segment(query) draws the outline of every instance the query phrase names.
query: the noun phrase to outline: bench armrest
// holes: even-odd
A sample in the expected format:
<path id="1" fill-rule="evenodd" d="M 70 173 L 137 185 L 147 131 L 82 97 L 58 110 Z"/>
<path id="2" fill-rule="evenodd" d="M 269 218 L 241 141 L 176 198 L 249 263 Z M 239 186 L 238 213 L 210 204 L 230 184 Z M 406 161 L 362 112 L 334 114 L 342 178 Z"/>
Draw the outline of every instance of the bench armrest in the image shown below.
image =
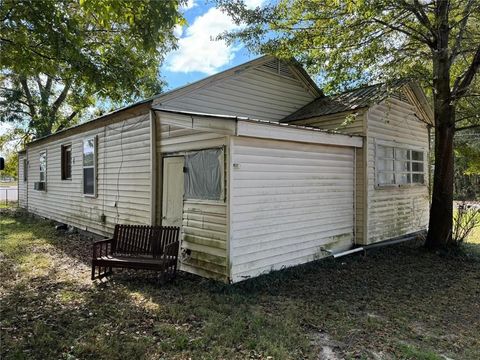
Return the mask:
<path id="1" fill-rule="evenodd" d="M 165 246 L 164 250 L 164 254 L 167 256 L 173 256 L 176 258 L 178 257 L 179 245 L 179 241 L 176 241 L 172 243 Z"/>
<path id="2" fill-rule="evenodd" d="M 111 254 L 112 249 L 113 239 L 111 238 L 112 239 L 107 239 L 96 241 L 93 244 L 93 258 L 95 259 L 102 256 Z"/>

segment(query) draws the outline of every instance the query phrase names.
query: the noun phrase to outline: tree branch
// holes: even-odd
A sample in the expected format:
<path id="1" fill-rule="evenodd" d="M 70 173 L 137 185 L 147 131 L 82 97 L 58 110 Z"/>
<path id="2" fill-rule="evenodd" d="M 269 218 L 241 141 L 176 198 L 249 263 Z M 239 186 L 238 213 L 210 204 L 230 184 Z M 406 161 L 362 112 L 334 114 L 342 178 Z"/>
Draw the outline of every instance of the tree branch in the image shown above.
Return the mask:
<path id="1" fill-rule="evenodd" d="M 22 87 L 24 93 L 26 97 L 29 109 L 33 119 L 36 115 L 35 103 L 30 91 L 27 81 L 25 77 L 21 77 L 20 79 L 20 83 Z"/>
<path id="2" fill-rule="evenodd" d="M 476 51 L 472 61 L 465 73 L 456 79 L 454 85 L 453 89 L 452 94 L 453 99 L 457 99 L 463 96 L 467 91 L 476 74 L 479 70 L 480 66 L 480 44 Z"/>
<path id="3" fill-rule="evenodd" d="M 449 61 L 452 63 L 458 54 L 463 37 L 468 21 L 474 1 L 475 0 L 469 0 L 467 4 L 464 12 L 464 16 L 460 22 L 460 26 L 459 33 L 458 33 L 453 46 Z"/>
<path id="4" fill-rule="evenodd" d="M 58 97 L 52 105 L 52 109 L 51 109 L 50 113 L 52 117 L 56 114 L 59 108 L 64 101 L 72 84 L 71 81 L 67 81 L 62 91 Z"/>
<path id="5" fill-rule="evenodd" d="M 480 128 L 480 124 L 475 124 L 473 125 L 472 125 L 456 128 L 455 131 L 461 131 L 470 129 L 479 128 Z"/>
<path id="6" fill-rule="evenodd" d="M 375 18 L 373 18 L 373 21 L 378 23 L 392 30 L 400 32 L 416 40 L 429 46 L 431 45 L 431 41 L 423 35 L 417 32 L 418 36 L 411 32 L 401 28 L 400 26 L 396 26 L 389 23 L 381 19 Z"/>

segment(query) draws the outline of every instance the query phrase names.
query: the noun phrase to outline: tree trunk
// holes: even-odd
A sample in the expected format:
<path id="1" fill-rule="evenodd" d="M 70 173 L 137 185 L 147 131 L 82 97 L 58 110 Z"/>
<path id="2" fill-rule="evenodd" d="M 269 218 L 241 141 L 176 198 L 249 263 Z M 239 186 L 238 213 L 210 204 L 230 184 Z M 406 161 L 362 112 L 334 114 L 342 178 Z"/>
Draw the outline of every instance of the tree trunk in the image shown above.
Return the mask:
<path id="1" fill-rule="evenodd" d="M 452 243 L 453 205 L 453 190 L 454 166 L 453 147 L 454 127 L 453 123 L 454 115 L 454 106 L 447 104 L 445 111 L 435 116 L 437 124 L 435 131 L 435 164 L 433 184 L 432 201 L 430 213 L 429 226 L 428 234 L 425 246 L 430 249 L 435 249 L 444 248 Z"/>
<path id="2" fill-rule="evenodd" d="M 437 27 L 435 47 L 432 49 L 433 71 L 435 134 L 435 163 L 431 210 L 430 208 L 429 228 L 425 246 L 429 249 L 445 248 L 452 243 L 453 207 L 453 188 L 454 168 L 453 141 L 455 129 L 455 109 L 450 84 L 450 73 L 451 65 L 449 53 L 449 39 L 450 31 L 448 15 L 449 1 L 437 1 L 435 11 Z"/>

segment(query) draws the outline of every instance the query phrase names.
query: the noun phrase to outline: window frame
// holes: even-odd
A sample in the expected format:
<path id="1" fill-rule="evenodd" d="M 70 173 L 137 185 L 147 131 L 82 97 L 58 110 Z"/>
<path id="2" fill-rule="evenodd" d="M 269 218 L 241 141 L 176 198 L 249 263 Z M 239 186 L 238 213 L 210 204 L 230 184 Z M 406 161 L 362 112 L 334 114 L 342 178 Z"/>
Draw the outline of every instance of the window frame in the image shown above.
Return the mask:
<path id="1" fill-rule="evenodd" d="M 427 186 L 428 184 L 427 177 L 428 175 L 426 163 L 427 153 L 425 149 L 423 148 L 401 144 L 385 142 L 375 142 L 375 188 L 378 189 L 399 188 L 417 186 Z M 379 182 L 379 177 L 380 173 L 389 173 L 393 174 L 393 179 L 394 183 L 385 183 L 383 184 Z M 386 148 L 393 148 L 393 158 L 381 158 L 379 148 L 380 146 Z M 384 160 L 391 160 L 393 163 L 393 170 L 379 170 L 379 162 Z M 408 170 L 397 170 L 396 164 L 400 162 L 408 162 Z M 399 183 L 397 179 L 400 174 L 407 174 L 409 178 L 406 183 Z M 407 159 L 397 159 L 397 151 L 407 151 Z M 423 182 L 413 182 L 413 175 L 423 175 Z M 422 160 L 414 160 L 412 156 L 413 152 L 417 152 L 422 154 Z M 414 171 L 412 165 L 415 164 L 422 164 L 423 171 Z"/>
<path id="2" fill-rule="evenodd" d="M 66 144 L 62 144 L 61 147 L 61 180 L 64 181 L 72 180 L 72 167 L 73 163 L 72 152 L 72 146 L 71 142 Z M 65 152 L 70 152 L 70 173 L 68 178 L 66 175 L 66 165 Z"/>
<path id="3" fill-rule="evenodd" d="M 24 182 L 28 181 L 28 160 L 25 156 L 23 159 L 23 180 Z"/>
<path id="4" fill-rule="evenodd" d="M 39 152 L 39 182 L 47 183 L 47 168 L 48 160 L 47 155 L 47 151 L 46 149 Z M 44 167 L 43 172 L 41 168 L 42 162 L 42 160 L 41 159 L 43 155 L 45 160 L 44 163 Z M 42 178 L 42 172 L 43 174 L 43 181 Z"/>
<path id="5" fill-rule="evenodd" d="M 93 198 L 97 197 L 97 157 L 98 145 L 97 135 L 93 135 L 91 136 L 87 136 L 82 139 L 82 196 L 87 197 Z M 94 146 L 93 147 L 93 165 L 84 166 L 85 156 L 85 149 L 84 151 L 85 142 L 92 139 L 93 139 Z M 94 189 L 93 193 L 85 193 L 85 169 L 93 167 L 93 177 L 94 181 L 93 185 Z"/>

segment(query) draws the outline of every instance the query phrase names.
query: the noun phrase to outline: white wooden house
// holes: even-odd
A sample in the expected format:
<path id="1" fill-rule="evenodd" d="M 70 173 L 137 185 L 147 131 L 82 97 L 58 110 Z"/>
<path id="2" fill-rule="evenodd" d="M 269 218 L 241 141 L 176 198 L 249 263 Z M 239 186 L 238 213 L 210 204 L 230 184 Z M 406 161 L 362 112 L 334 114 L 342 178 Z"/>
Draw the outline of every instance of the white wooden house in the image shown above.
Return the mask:
<path id="1" fill-rule="evenodd" d="M 236 282 L 287 266 L 303 263 L 357 246 L 386 240 L 426 229 L 428 217 L 428 130 L 432 123 L 432 115 L 422 92 L 414 84 L 398 82 L 388 87 L 378 85 L 326 98 L 300 66 L 266 56 L 197 82 L 130 106 L 30 143 L 19 155 L 20 177 L 19 181 L 20 205 L 30 212 L 85 230 L 108 236 L 116 223 L 177 225 L 182 227 L 181 268 L 186 271 L 227 282 Z"/>

